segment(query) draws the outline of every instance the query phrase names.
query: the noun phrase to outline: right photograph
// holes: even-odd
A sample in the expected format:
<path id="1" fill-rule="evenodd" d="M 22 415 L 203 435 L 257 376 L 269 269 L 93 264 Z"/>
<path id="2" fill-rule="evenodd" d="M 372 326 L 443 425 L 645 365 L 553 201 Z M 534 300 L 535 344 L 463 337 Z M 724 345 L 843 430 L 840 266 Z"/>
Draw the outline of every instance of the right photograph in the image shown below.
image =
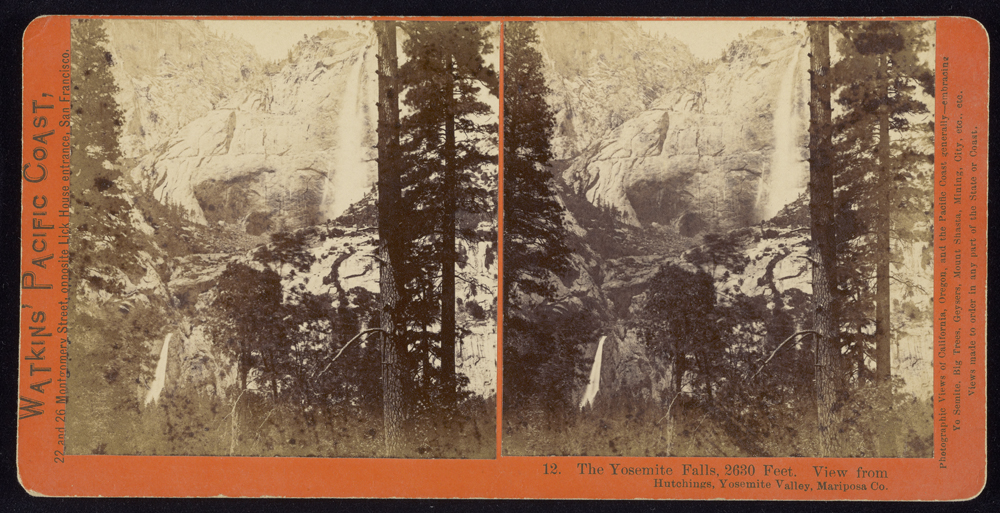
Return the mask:
<path id="1" fill-rule="evenodd" d="M 502 24 L 503 163 L 502 454 L 506 456 L 933 457 L 933 358 L 936 351 L 934 325 L 934 210 L 934 166 L 935 23 L 922 21 L 509 21 Z"/>

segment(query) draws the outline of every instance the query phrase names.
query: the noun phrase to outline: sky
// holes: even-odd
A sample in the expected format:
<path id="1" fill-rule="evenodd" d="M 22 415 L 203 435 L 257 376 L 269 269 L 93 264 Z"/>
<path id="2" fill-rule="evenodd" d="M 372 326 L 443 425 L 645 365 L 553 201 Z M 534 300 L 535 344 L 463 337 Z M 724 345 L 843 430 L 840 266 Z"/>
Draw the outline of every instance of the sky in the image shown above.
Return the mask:
<path id="1" fill-rule="evenodd" d="M 741 34 L 747 35 L 760 28 L 776 28 L 787 33 L 793 30 L 804 30 L 804 23 L 783 20 L 773 21 L 712 20 L 704 21 L 640 21 L 639 25 L 646 31 L 655 36 L 662 35 L 668 35 L 681 41 L 687 46 L 696 57 L 703 60 L 713 60 L 719 58 L 724 49 Z"/>

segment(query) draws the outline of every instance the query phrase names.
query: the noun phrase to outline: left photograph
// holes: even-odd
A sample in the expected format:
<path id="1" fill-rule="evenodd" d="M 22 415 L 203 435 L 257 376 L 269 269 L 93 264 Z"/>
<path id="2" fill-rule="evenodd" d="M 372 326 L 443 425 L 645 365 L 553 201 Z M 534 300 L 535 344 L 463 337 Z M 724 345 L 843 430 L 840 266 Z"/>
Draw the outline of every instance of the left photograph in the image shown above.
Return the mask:
<path id="1" fill-rule="evenodd" d="M 499 23 L 454 21 L 77 19 L 71 29 L 69 378 L 65 437 L 67 454 L 437 458 L 496 458 L 497 379 Z"/>

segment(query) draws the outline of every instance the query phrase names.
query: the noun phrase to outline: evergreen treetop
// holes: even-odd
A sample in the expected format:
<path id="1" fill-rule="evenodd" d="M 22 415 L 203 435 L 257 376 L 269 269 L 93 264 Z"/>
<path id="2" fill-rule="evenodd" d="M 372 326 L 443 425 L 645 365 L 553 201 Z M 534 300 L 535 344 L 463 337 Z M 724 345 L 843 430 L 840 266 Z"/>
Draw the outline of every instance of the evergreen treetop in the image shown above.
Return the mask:
<path id="1" fill-rule="evenodd" d="M 568 271 L 570 250 L 566 243 L 567 234 L 562 224 L 563 209 L 552 187 L 552 176 L 548 168 L 552 156 L 550 144 L 554 123 L 552 111 L 545 99 L 550 92 L 544 80 L 542 56 L 535 47 L 539 39 L 531 22 L 509 22 L 505 24 L 504 71 L 504 283 L 505 302 L 510 312 L 516 312 L 517 305 L 512 304 L 510 292 L 515 290 L 551 297 L 551 287 L 546 283 L 552 273 L 558 275 Z"/>

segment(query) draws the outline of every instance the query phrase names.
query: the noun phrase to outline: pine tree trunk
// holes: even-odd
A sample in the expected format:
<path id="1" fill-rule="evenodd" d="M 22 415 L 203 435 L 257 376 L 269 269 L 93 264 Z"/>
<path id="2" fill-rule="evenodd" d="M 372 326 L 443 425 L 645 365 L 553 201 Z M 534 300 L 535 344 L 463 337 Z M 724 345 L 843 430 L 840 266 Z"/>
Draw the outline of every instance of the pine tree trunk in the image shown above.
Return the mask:
<path id="1" fill-rule="evenodd" d="M 891 173 L 888 162 L 889 156 L 889 125 L 888 92 L 888 82 L 886 74 L 886 56 L 882 54 L 879 58 L 879 96 L 884 102 L 878 107 L 879 121 L 879 137 L 877 152 L 879 165 L 878 174 L 878 206 L 875 255 L 876 263 L 876 327 L 875 332 L 876 374 L 879 384 L 884 383 L 891 375 L 889 318 L 890 306 L 889 280 L 890 250 L 890 232 Z"/>
<path id="2" fill-rule="evenodd" d="M 277 375 L 273 356 L 265 360 L 267 364 L 267 368 L 271 375 L 271 385 L 273 397 L 274 402 L 277 404 L 278 398 Z"/>
<path id="3" fill-rule="evenodd" d="M 238 371 L 240 379 L 241 388 L 241 392 L 247 390 L 247 382 L 250 365 L 248 361 L 249 349 L 246 349 L 243 342 L 239 342 Z"/>
<path id="4" fill-rule="evenodd" d="M 830 54 L 829 43 L 829 22 L 809 22 L 809 33 L 812 46 L 810 56 L 811 85 L 810 112 L 810 201 L 811 233 L 813 245 L 813 305 L 814 309 L 813 330 L 817 331 L 815 385 L 818 425 L 819 457 L 831 456 L 836 450 L 834 427 L 837 422 L 834 409 L 841 378 L 840 359 L 834 295 L 835 286 L 834 191 L 831 132 L 831 93 L 829 85 Z"/>
<path id="5" fill-rule="evenodd" d="M 401 247 L 396 228 L 400 221 L 396 213 L 401 195 L 399 161 L 399 120 L 396 45 L 396 21 L 376 21 L 375 25 L 378 42 L 378 87 L 379 93 L 378 116 L 378 212 L 380 279 L 380 319 L 381 335 L 384 444 L 386 456 L 398 455 L 401 448 L 404 411 L 402 377 L 402 359 L 405 352 L 402 335 L 403 331 L 399 311 L 400 291 L 395 266 L 400 260 Z"/>
<path id="6" fill-rule="evenodd" d="M 457 176 L 455 153 L 454 86 L 453 61 L 449 55 L 447 69 L 448 111 L 445 122 L 445 138 L 444 151 L 445 165 L 444 188 L 444 217 L 442 231 L 442 276 L 441 309 L 441 366 L 442 386 L 447 398 L 456 392 L 455 347 L 456 322 L 455 251 L 456 240 Z"/>
<path id="7" fill-rule="evenodd" d="M 891 410 L 891 371 L 890 294 L 890 237 L 891 223 L 890 218 L 892 194 L 892 179 L 889 158 L 890 158 L 888 69 L 888 55 L 879 55 L 878 86 L 878 95 L 882 101 L 878 109 L 879 135 L 877 151 L 879 165 L 878 172 L 878 204 L 875 252 L 876 266 L 876 291 L 875 295 L 876 311 L 875 343 L 876 377 L 883 411 Z M 895 449 L 894 426 L 884 421 L 880 434 L 879 452 L 882 457 L 894 455 Z"/>
<path id="8" fill-rule="evenodd" d="M 866 371 L 867 373 L 866 358 L 866 352 L 863 344 L 859 347 L 857 347 L 854 354 L 856 371 L 856 384 L 857 388 L 863 388 L 867 381 Z"/>

